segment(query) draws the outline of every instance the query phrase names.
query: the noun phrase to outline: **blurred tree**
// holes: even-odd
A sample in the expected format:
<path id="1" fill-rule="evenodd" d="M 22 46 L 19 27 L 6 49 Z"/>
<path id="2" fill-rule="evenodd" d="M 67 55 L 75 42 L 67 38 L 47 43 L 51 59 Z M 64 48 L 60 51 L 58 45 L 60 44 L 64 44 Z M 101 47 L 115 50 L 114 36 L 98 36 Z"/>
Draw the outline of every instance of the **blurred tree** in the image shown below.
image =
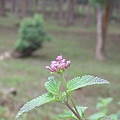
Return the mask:
<path id="1" fill-rule="evenodd" d="M 35 18 L 25 18 L 21 24 L 20 26 L 19 33 L 20 33 L 19 38 L 16 43 L 15 46 L 15 48 L 13 52 L 11 53 L 13 57 L 17 58 L 18 57 L 25 57 L 30 56 L 33 52 L 42 47 L 42 43 L 46 40 L 50 40 L 50 38 L 47 34 L 44 28 L 43 24 L 43 20 L 42 16 L 36 14 L 34 17 Z"/>
<path id="2" fill-rule="evenodd" d="M 28 5 L 28 0 L 22 0 L 21 3 L 22 1 L 21 12 L 21 16 L 19 16 L 23 19 L 26 15 L 26 13 Z"/>
<path id="3" fill-rule="evenodd" d="M 38 12 L 38 10 L 39 0 L 35 0 L 36 12 Z"/>
<path id="4" fill-rule="evenodd" d="M 5 6 L 6 0 L 0 0 L 0 6 L 1 4 L 0 9 L 1 7 L 0 11 L 0 15 L 5 16 Z"/>
<path id="5" fill-rule="evenodd" d="M 58 17 L 59 21 L 58 19 L 58 24 L 61 25 L 63 20 L 63 0 L 58 0 Z"/>
<path id="6" fill-rule="evenodd" d="M 66 14 L 66 26 L 72 25 L 74 21 L 74 0 L 66 0 L 67 7 Z"/>
<path id="7" fill-rule="evenodd" d="M 15 12 L 16 2 L 16 0 L 12 0 L 12 12 Z"/>
<path id="8" fill-rule="evenodd" d="M 46 13 L 47 1 L 46 0 L 42 0 L 41 5 L 41 12 L 44 18 L 45 20 L 46 18 Z"/>
<path id="9" fill-rule="evenodd" d="M 104 60 L 106 59 L 105 50 L 105 41 L 107 30 L 108 23 L 109 19 L 110 3 L 110 0 L 91 0 L 94 5 L 96 6 L 97 18 L 97 37 L 96 52 L 96 58 L 100 60 Z"/>
<path id="10" fill-rule="evenodd" d="M 91 4 L 90 0 L 88 0 L 87 7 L 87 12 L 84 23 L 85 27 L 88 27 L 89 26 L 91 21 L 90 22 L 91 14 Z"/>

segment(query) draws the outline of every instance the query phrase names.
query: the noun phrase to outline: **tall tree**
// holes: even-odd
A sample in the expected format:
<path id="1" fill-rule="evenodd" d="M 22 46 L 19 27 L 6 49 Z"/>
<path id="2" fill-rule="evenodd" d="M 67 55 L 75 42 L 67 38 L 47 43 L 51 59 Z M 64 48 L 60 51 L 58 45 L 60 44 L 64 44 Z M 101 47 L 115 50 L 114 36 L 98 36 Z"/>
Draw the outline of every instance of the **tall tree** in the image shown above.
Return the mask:
<path id="1" fill-rule="evenodd" d="M 36 12 L 38 12 L 38 10 L 39 0 L 35 0 Z"/>
<path id="2" fill-rule="evenodd" d="M 22 0 L 21 15 L 20 17 L 23 19 L 26 15 L 28 4 L 28 0 Z"/>
<path id="3" fill-rule="evenodd" d="M 0 3 L 1 6 L 0 7 L 1 8 L 0 11 L 0 15 L 5 16 L 5 4 L 6 0 L 0 0 L 1 5 Z"/>
<path id="4" fill-rule="evenodd" d="M 66 14 L 66 26 L 68 26 L 72 24 L 73 24 L 74 20 L 74 0 L 66 0 L 67 7 Z"/>
<path id="5" fill-rule="evenodd" d="M 91 14 L 91 4 L 90 0 L 88 0 L 87 7 L 87 12 L 86 17 L 84 23 L 85 27 L 88 27 L 89 26 L 91 21 L 90 22 Z"/>
<path id="6" fill-rule="evenodd" d="M 63 20 L 63 0 L 58 0 L 58 24 L 61 25 Z"/>
<path id="7" fill-rule="evenodd" d="M 110 4 L 110 0 L 103 0 L 105 1 L 99 0 L 93 0 L 91 1 L 95 4 L 93 5 L 96 5 L 97 21 L 97 37 L 96 52 L 96 58 L 100 60 L 104 60 L 106 59 L 105 50 L 105 42 L 107 30 L 109 18 Z"/>
<path id="8" fill-rule="evenodd" d="M 41 4 L 41 12 L 44 18 L 45 20 L 46 18 L 46 10 L 47 4 L 47 0 L 43 0 Z"/>
<path id="9" fill-rule="evenodd" d="M 16 2 L 16 0 L 12 0 L 12 12 L 15 12 Z"/>

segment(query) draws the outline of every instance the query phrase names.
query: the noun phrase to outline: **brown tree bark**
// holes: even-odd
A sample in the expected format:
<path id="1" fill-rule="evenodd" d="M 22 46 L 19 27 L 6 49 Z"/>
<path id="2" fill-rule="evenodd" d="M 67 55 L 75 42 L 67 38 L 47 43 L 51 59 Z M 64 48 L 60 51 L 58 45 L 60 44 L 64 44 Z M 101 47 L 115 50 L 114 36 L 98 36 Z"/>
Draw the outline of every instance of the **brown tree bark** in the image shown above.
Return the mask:
<path id="1" fill-rule="evenodd" d="M 107 30 L 109 18 L 110 4 L 110 2 L 108 1 L 105 8 L 105 9 L 104 13 L 103 10 L 101 10 L 98 6 L 96 10 L 97 10 L 97 38 L 96 53 L 96 58 L 99 60 L 105 60 L 106 59 L 105 48 L 105 42 Z"/>
<path id="2" fill-rule="evenodd" d="M 62 25 L 63 17 L 63 0 L 58 0 L 58 24 L 61 25 Z"/>
<path id="3" fill-rule="evenodd" d="M 0 11 L 0 15 L 5 16 L 5 4 L 6 0 L 0 0 L 0 5 L 1 3 L 0 9 L 1 7 Z"/>
<path id="4" fill-rule="evenodd" d="M 88 0 L 87 8 L 87 12 L 86 17 L 84 23 L 85 27 L 89 27 L 91 20 L 90 22 L 91 14 L 91 8 L 90 10 L 91 6 L 90 0 Z"/>
<path id="5" fill-rule="evenodd" d="M 66 26 L 72 25 L 74 22 L 74 0 L 66 0 L 67 7 L 66 14 Z"/>
<path id="6" fill-rule="evenodd" d="M 12 0 L 12 12 L 14 13 L 15 12 L 16 0 Z"/>
<path id="7" fill-rule="evenodd" d="M 28 0 L 22 0 L 21 12 L 21 16 L 20 16 L 22 20 L 26 15 L 28 4 Z"/>

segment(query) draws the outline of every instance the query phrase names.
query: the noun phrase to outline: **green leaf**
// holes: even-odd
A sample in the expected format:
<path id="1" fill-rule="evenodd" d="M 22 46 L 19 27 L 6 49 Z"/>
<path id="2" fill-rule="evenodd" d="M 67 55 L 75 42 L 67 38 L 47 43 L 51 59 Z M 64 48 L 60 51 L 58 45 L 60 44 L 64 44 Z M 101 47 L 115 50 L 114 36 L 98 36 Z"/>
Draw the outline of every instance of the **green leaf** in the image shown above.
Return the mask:
<path id="1" fill-rule="evenodd" d="M 110 114 L 109 116 L 114 120 L 119 120 L 117 114 Z"/>
<path id="2" fill-rule="evenodd" d="M 96 120 L 101 117 L 105 116 L 106 115 L 102 112 L 97 112 L 99 113 L 96 113 L 90 116 L 89 119 L 90 120 Z"/>
<path id="3" fill-rule="evenodd" d="M 66 92 L 60 92 L 59 94 L 55 96 L 55 100 L 58 102 L 59 102 L 63 104 L 66 102 L 67 102 L 68 99 L 67 96 Z"/>
<path id="4" fill-rule="evenodd" d="M 79 113 L 83 120 L 85 119 L 85 118 L 84 114 L 85 110 L 89 107 L 77 106 L 77 109 Z"/>
<path id="5" fill-rule="evenodd" d="M 75 116 L 70 110 L 68 112 L 67 110 L 62 113 L 58 115 L 57 116 L 57 117 L 63 119 L 72 118 L 76 119 L 74 118 Z M 74 116 L 74 117 L 73 117 L 73 116 Z"/>
<path id="6" fill-rule="evenodd" d="M 63 119 L 64 118 L 65 119 L 70 118 L 74 118 L 72 119 L 78 120 L 78 119 L 74 114 L 73 112 L 69 110 L 70 111 L 64 111 L 64 113 L 58 115 L 57 117 Z M 77 109 L 79 113 L 83 120 L 85 120 L 84 115 L 84 113 L 87 108 L 87 107 L 80 106 L 76 106 Z M 74 109 L 74 108 L 73 107 L 73 109 Z"/>
<path id="7" fill-rule="evenodd" d="M 52 76 L 48 78 L 49 80 L 49 81 L 45 83 L 45 86 L 48 91 L 53 94 L 58 94 L 61 83 L 61 82 L 56 83 L 56 82 L 53 76 Z"/>
<path id="8" fill-rule="evenodd" d="M 99 98 L 100 102 L 98 102 L 102 104 L 102 106 L 97 105 L 96 108 L 99 109 L 101 107 L 106 108 L 108 104 L 110 104 L 112 102 L 113 98 L 100 98 L 102 97 Z"/>
<path id="9" fill-rule="evenodd" d="M 114 120 L 110 116 L 105 116 L 98 119 L 97 120 Z M 96 120 L 96 119 L 95 119 Z"/>
<path id="10" fill-rule="evenodd" d="M 43 95 L 36 98 L 26 103 L 20 110 L 17 114 L 16 117 L 17 118 L 22 114 L 25 112 L 27 112 L 35 108 L 36 107 L 37 107 L 50 102 L 55 101 L 55 97 L 50 93 L 45 93 L 47 94 L 43 94 Z"/>
<path id="11" fill-rule="evenodd" d="M 96 77 L 88 75 L 84 75 L 86 76 L 78 77 L 77 77 L 67 82 L 67 92 L 71 92 L 79 88 L 84 87 L 89 85 L 100 84 L 106 84 L 110 83 L 106 80 Z"/>

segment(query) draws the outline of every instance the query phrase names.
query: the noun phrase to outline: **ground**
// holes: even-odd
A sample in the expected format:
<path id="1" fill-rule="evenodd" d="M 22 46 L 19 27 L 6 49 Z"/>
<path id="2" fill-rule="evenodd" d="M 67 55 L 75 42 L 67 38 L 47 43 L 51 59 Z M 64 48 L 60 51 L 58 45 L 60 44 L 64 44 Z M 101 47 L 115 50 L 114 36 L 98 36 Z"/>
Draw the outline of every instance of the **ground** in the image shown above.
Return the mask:
<path id="1" fill-rule="evenodd" d="M 120 100 L 119 96 L 120 86 L 119 82 L 120 80 L 120 32 L 118 24 L 110 24 L 106 44 L 106 53 L 108 58 L 105 62 L 97 61 L 94 57 L 95 52 L 96 36 L 96 27 L 97 26 L 93 25 L 88 28 L 84 28 L 84 26 L 78 22 L 74 26 L 66 28 L 63 26 L 59 27 L 55 21 L 47 20 L 45 23 L 45 27 L 49 34 L 51 35 L 52 41 L 48 42 L 44 42 L 43 48 L 35 52 L 31 57 L 22 59 L 7 59 L 0 62 L 0 92 L 4 88 L 16 87 L 17 92 L 17 96 L 12 96 L 6 97 L 7 101 L 11 100 L 13 101 L 5 105 L 0 107 L 0 120 L 13 120 L 21 105 L 22 105 L 33 98 L 38 96 L 46 92 L 44 85 L 45 81 L 47 81 L 47 77 L 51 75 L 48 72 L 45 68 L 45 66 L 50 64 L 50 61 L 55 59 L 58 55 L 62 54 L 65 59 L 71 60 L 71 65 L 69 69 L 64 74 L 66 79 L 69 80 L 77 76 L 81 76 L 87 74 L 97 76 L 107 80 L 111 83 L 108 85 L 101 85 L 91 86 L 81 89 L 77 90 L 73 93 L 73 97 L 74 97 L 77 104 L 78 105 L 88 106 L 90 108 L 86 112 L 87 118 L 91 114 L 95 112 L 95 105 L 97 102 L 98 97 L 113 97 L 113 101 L 109 108 L 109 113 L 115 113 L 118 109 L 116 103 Z M 14 49 L 14 45 L 19 36 L 18 31 L 18 27 L 17 23 L 20 21 L 16 17 L 12 22 L 13 16 L 8 16 L 8 18 L 0 18 L 0 55 L 9 50 Z M 65 108 L 64 106 L 56 103 L 51 103 L 53 104 L 46 105 L 36 109 L 20 117 L 18 120 L 56 120 L 55 115 Z M 57 75 L 55 75 L 57 80 L 61 78 Z"/>

